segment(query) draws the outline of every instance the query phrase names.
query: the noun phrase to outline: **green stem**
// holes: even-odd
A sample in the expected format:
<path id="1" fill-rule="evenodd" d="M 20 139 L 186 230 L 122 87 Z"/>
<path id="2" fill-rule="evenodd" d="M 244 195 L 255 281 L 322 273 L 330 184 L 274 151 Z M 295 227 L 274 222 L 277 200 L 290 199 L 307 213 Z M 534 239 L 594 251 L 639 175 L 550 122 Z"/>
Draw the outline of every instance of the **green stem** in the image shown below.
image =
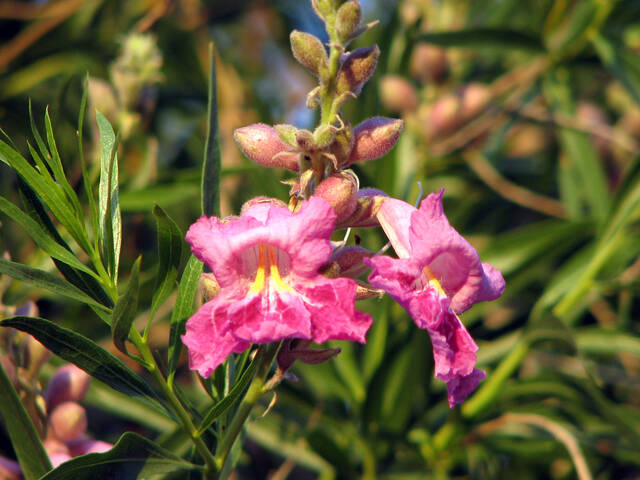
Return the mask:
<path id="1" fill-rule="evenodd" d="M 189 435 L 196 448 L 205 461 L 207 469 L 205 473 L 205 478 L 213 478 L 217 470 L 216 460 L 204 442 L 202 438 L 198 436 L 197 430 L 189 414 L 185 409 L 175 394 L 169 387 L 156 362 L 146 340 L 141 337 L 139 332 L 132 326 L 131 333 L 131 339 L 146 363 L 146 368 L 152 375 L 155 381 L 160 388 L 170 404 L 172 409 L 177 416 L 181 423 L 185 432 Z"/>
<path id="2" fill-rule="evenodd" d="M 265 391 L 265 382 L 272 363 L 280 347 L 280 343 L 271 343 L 261 347 L 258 353 L 257 366 L 256 373 L 229 426 L 222 439 L 218 444 L 216 451 L 216 467 L 221 470 L 235 441 L 242 430 L 246 421 L 259 398 Z"/>

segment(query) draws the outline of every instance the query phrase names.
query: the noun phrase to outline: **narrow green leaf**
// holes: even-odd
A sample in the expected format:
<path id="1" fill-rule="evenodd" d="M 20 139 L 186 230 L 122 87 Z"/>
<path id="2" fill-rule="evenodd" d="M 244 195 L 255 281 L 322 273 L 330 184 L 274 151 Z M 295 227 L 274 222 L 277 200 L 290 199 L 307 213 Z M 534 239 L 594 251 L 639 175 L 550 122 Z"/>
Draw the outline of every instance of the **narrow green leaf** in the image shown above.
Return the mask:
<path id="1" fill-rule="evenodd" d="M 64 463 L 40 479 L 43 480 L 70 480 L 121 479 L 131 480 L 183 470 L 199 470 L 203 468 L 186 461 L 168 451 L 151 441 L 135 433 L 128 432 L 123 434 L 111 450 L 103 453 L 94 453 L 74 458 Z"/>
<path id="2" fill-rule="evenodd" d="M 33 136 L 35 140 L 41 155 L 45 160 L 49 165 L 51 161 L 51 155 L 36 125 L 33 114 L 32 109 L 32 104 L 30 98 L 29 101 L 28 108 L 30 125 L 32 132 Z"/>
<path id="3" fill-rule="evenodd" d="M 202 212 L 206 215 L 220 215 L 220 188 L 221 156 L 219 142 L 218 128 L 217 97 L 216 67 L 213 43 L 210 43 L 209 48 L 210 76 L 209 75 L 207 118 L 207 134 L 205 145 L 202 173 L 201 196 L 202 194 Z"/>
<path id="4" fill-rule="evenodd" d="M 458 47 L 477 48 L 488 47 L 511 50 L 515 49 L 528 51 L 538 53 L 544 53 L 546 50 L 540 39 L 532 34 L 527 34 L 517 30 L 486 28 L 473 28 L 457 31 L 431 32 L 419 34 L 414 40 L 421 41 L 447 47 Z"/>
<path id="5" fill-rule="evenodd" d="M 367 342 L 364 348 L 362 360 L 362 369 L 365 382 L 369 383 L 378 368 L 383 362 L 387 341 L 389 326 L 389 314 L 390 302 L 386 296 L 381 303 L 385 306 L 379 308 L 375 319 L 367 335 Z"/>
<path id="6" fill-rule="evenodd" d="M 84 370 L 90 375 L 103 382 L 120 392 L 129 395 L 150 398 L 155 398 L 156 394 L 145 382 L 117 358 L 86 337 L 41 318 L 21 316 L 16 316 L 0 321 L 0 326 L 11 327 L 31 334 L 48 349 L 62 358 Z"/>
<path id="7" fill-rule="evenodd" d="M 18 187 L 20 196 L 26 211 L 56 242 L 69 252 L 73 253 L 71 249 L 58 232 L 53 224 L 42 203 L 33 190 L 22 179 L 18 179 Z M 108 308 L 113 308 L 113 302 L 100 283 L 93 277 L 81 271 L 77 271 L 66 264 L 53 257 L 55 265 L 68 281 L 90 296 L 102 305 Z"/>
<path id="8" fill-rule="evenodd" d="M 156 205 L 153 210 L 153 214 L 156 219 L 158 237 L 158 247 L 159 267 L 151 305 L 150 322 L 160 306 L 168 297 L 174 289 L 182 256 L 183 242 L 183 235 L 177 225 L 166 213 L 162 208 Z"/>
<path id="9" fill-rule="evenodd" d="M 82 263 L 77 257 L 60 245 L 44 230 L 40 224 L 5 198 L 0 195 L 0 210 L 21 226 L 37 244 L 41 248 L 52 257 L 57 259 L 77 269 L 85 272 L 97 278 L 96 274 Z"/>
<path id="10" fill-rule="evenodd" d="M 84 155 L 83 140 L 83 132 L 89 88 L 89 75 L 87 71 L 84 83 L 83 93 L 81 101 L 78 119 L 77 135 L 78 149 L 82 173 L 83 183 L 89 204 L 91 218 L 93 225 L 93 230 L 94 234 L 99 231 L 99 223 L 98 208 L 94 197 L 92 183 L 88 171 Z"/>
<path id="11" fill-rule="evenodd" d="M 0 141 L 0 160 L 13 168 L 35 192 L 55 216 L 62 225 L 66 228 L 82 249 L 87 252 L 91 251 L 91 247 L 89 243 L 86 231 L 84 227 L 74 212 L 73 208 L 69 203 L 64 194 L 60 191 L 60 187 L 49 177 L 40 174 L 16 151 L 4 142 Z"/>
<path id="12" fill-rule="evenodd" d="M 255 358 L 243 373 L 238 381 L 233 386 L 227 395 L 223 397 L 220 401 L 213 405 L 202 421 L 198 429 L 198 436 L 202 436 L 215 421 L 219 417 L 227 411 L 236 401 L 248 386 L 254 376 L 257 364 Z"/>
<path id="13" fill-rule="evenodd" d="M 47 454 L 40 439 L 37 431 L 23 405 L 11 381 L 5 371 L 0 364 L 0 413 L 4 421 L 4 426 L 8 434 L 26 480 L 34 480 L 39 478 L 52 468 Z"/>
<path id="14" fill-rule="evenodd" d="M 62 187 L 68 199 L 71 203 L 78 215 L 82 216 L 83 212 L 76 194 L 65 176 L 61 160 L 54 137 L 52 123 L 49 114 L 48 106 L 45 111 L 45 128 L 47 140 L 52 157 L 50 165 L 54 173 L 56 180 Z"/>
<path id="15" fill-rule="evenodd" d="M 203 269 L 203 265 L 196 257 L 192 255 L 187 263 L 182 275 L 178 290 L 177 299 L 171 317 L 170 338 L 168 350 L 168 382 L 171 383 L 173 379 L 182 348 L 182 343 L 180 337 L 184 332 L 186 322 L 193 312 L 195 297 L 199 279 Z"/>
<path id="16" fill-rule="evenodd" d="M 107 261 L 108 269 L 113 280 L 117 280 L 118 267 L 121 245 L 121 216 L 119 203 L 117 146 L 116 137 L 112 127 L 105 116 L 96 110 L 96 116 L 100 137 L 100 174 L 98 206 L 99 214 L 99 237 L 104 257 Z"/>
<path id="17" fill-rule="evenodd" d="M 339 377 L 349 391 L 353 401 L 358 404 L 364 401 L 366 394 L 363 376 L 355 357 L 354 348 L 353 343 L 344 341 L 329 341 L 330 348 L 340 348 L 341 353 L 331 360 L 331 364 L 335 369 Z"/>
<path id="18" fill-rule="evenodd" d="M 139 256 L 132 266 L 130 277 L 125 293 L 119 297 L 113 309 L 112 324 L 112 336 L 114 344 L 119 350 L 126 354 L 128 353 L 125 343 L 129 335 L 133 321 L 134 321 L 137 311 L 139 288 L 139 275 L 141 256 Z"/>
<path id="19" fill-rule="evenodd" d="M 0 272 L 8 275 L 13 278 L 50 291 L 56 294 L 100 308 L 104 310 L 105 307 L 62 278 L 48 272 L 4 259 L 0 257 Z"/>
<path id="20" fill-rule="evenodd" d="M 592 39 L 593 44 L 598 55 L 603 64 L 617 77 L 627 90 L 635 102 L 640 105 L 640 69 L 637 68 L 637 55 L 630 52 L 624 45 L 614 41 L 601 35 L 595 35 Z"/>

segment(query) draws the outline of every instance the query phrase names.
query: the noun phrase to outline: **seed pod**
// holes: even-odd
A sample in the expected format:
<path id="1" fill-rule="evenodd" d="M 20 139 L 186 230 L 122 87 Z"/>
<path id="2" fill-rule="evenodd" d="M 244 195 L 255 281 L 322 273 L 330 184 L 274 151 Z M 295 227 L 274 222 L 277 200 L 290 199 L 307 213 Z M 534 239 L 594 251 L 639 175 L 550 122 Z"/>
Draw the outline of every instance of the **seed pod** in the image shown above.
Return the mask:
<path id="1" fill-rule="evenodd" d="M 419 101 L 415 88 L 408 80 L 401 76 L 395 75 L 386 75 L 381 78 L 379 83 L 380 97 L 381 101 L 385 108 L 393 112 L 408 112 L 413 111 L 417 108 Z"/>
<path id="2" fill-rule="evenodd" d="M 265 124 L 254 124 L 234 130 L 234 139 L 245 156 L 256 163 L 264 166 L 285 168 L 294 171 L 298 171 L 298 156 L 292 147 L 286 145 L 280 138 L 277 131 L 272 127 Z"/>
<path id="3" fill-rule="evenodd" d="M 320 40 L 311 34 L 294 30 L 290 35 L 291 46 L 293 54 L 297 61 L 310 71 L 314 75 L 319 78 L 323 73 L 328 71 L 328 60 L 326 51 Z"/>
<path id="4" fill-rule="evenodd" d="M 404 123 L 402 120 L 382 117 L 373 117 L 356 126 L 353 133 L 354 137 L 354 145 L 349 159 L 345 166 L 360 161 L 364 161 L 376 159 L 384 155 L 390 151 L 396 143 L 398 139 Z"/>
<path id="5" fill-rule="evenodd" d="M 322 180 L 315 190 L 314 195 L 324 199 L 332 206 L 337 217 L 337 223 L 351 215 L 356 208 L 357 200 L 357 190 L 358 188 L 357 181 L 354 176 L 350 171 L 339 171 Z"/>
<path id="6" fill-rule="evenodd" d="M 356 95 L 360 93 L 362 87 L 371 77 L 375 70 L 380 51 L 376 44 L 375 46 L 359 48 L 345 55 L 345 57 L 340 69 L 338 76 L 336 92 L 340 95 L 350 92 Z"/>
<path id="7" fill-rule="evenodd" d="M 54 436 L 62 442 L 68 442 L 73 440 L 86 431 L 87 425 L 87 420 L 85 408 L 74 402 L 64 402 L 56 407 L 51 413 L 49 417 L 49 425 Z"/>
<path id="8" fill-rule="evenodd" d="M 361 20 L 361 8 L 359 2 L 354 0 L 346 2 L 340 6 L 337 13 L 335 26 L 337 35 L 340 42 L 344 45 L 353 39 L 353 34 L 357 30 Z"/>
<path id="9" fill-rule="evenodd" d="M 59 368 L 49 383 L 45 395 L 47 409 L 50 413 L 60 404 L 64 402 L 78 402 L 83 399 L 88 389 L 90 380 L 90 376 L 85 372 L 76 366 L 71 364 Z"/>

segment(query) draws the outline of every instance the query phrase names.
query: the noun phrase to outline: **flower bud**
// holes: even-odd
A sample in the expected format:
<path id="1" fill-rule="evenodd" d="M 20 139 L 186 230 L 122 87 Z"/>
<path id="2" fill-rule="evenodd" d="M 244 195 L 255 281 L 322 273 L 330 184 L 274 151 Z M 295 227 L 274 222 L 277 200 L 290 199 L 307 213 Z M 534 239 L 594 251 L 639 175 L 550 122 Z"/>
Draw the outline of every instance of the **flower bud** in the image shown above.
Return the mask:
<path id="1" fill-rule="evenodd" d="M 291 46 L 293 54 L 297 61 L 310 71 L 315 77 L 320 77 L 322 73 L 328 71 L 328 60 L 325 48 L 317 37 L 311 34 L 294 30 L 290 35 Z"/>
<path id="2" fill-rule="evenodd" d="M 339 40 L 342 44 L 348 43 L 353 37 L 354 32 L 357 30 L 361 20 L 361 8 L 358 1 L 352 0 L 346 2 L 340 6 L 337 13 L 335 26 L 337 35 Z"/>
<path id="3" fill-rule="evenodd" d="M 50 455 L 53 453 L 63 453 L 70 454 L 70 450 L 66 445 L 56 438 L 49 436 L 43 443 L 43 445 L 48 454 Z"/>
<path id="4" fill-rule="evenodd" d="M 371 257 L 376 254 L 369 250 L 359 246 L 354 245 L 341 248 L 334 251 L 329 259 L 329 263 L 337 265 L 340 276 L 350 277 L 355 278 L 361 275 L 367 271 L 370 268 L 364 264 L 362 259 Z"/>
<path id="5" fill-rule="evenodd" d="M 87 420 L 85 408 L 74 402 L 64 402 L 57 406 L 51 413 L 49 417 L 49 424 L 52 432 L 55 437 L 63 442 L 68 442 L 75 439 L 85 431 L 87 427 Z"/>
<path id="6" fill-rule="evenodd" d="M 274 126 L 274 127 L 281 141 L 293 148 L 297 147 L 297 143 L 295 137 L 296 133 L 299 129 L 293 125 L 287 124 L 278 124 Z"/>
<path id="7" fill-rule="evenodd" d="M 68 454 L 63 452 L 56 452 L 49 454 L 49 458 L 54 469 L 55 468 L 56 468 L 63 463 L 69 460 L 71 460 L 72 456 Z"/>
<path id="8" fill-rule="evenodd" d="M 448 70 L 448 63 L 445 49 L 432 45 L 421 43 L 416 46 L 411 54 L 410 63 L 410 72 L 413 77 L 425 84 L 432 83 L 441 83 L 444 79 Z"/>
<path id="9" fill-rule="evenodd" d="M 282 371 L 286 371 L 297 359 L 308 364 L 318 364 L 326 361 L 340 353 L 341 349 L 337 348 L 333 349 L 308 349 L 312 342 L 311 340 L 293 339 L 285 341 L 277 356 L 278 368 Z"/>
<path id="10" fill-rule="evenodd" d="M 352 214 L 347 218 L 336 224 L 336 229 L 351 227 L 371 227 L 378 226 L 379 222 L 376 216 L 380 208 L 384 202 L 388 198 L 388 194 L 376 189 L 369 188 L 359 190 L 356 208 Z"/>
<path id="11" fill-rule="evenodd" d="M 464 89 L 462 94 L 461 114 L 465 122 L 479 114 L 485 109 L 491 99 L 491 93 L 488 86 L 478 83 L 469 83 Z"/>
<path id="12" fill-rule="evenodd" d="M 312 6 L 317 15 L 323 20 L 329 15 L 333 12 L 332 0 L 312 0 Z"/>
<path id="13" fill-rule="evenodd" d="M 341 171 L 333 174 L 325 179 L 316 187 L 314 195 L 324 199 L 332 206 L 337 217 L 337 223 L 351 215 L 355 210 L 357 202 L 357 193 L 358 185 L 354 175 L 348 171 Z"/>
<path id="14" fill-rule="evenodd" d="M 425 127 L 428 139 L 439 135 L 450 132 L 458 126 L 461 122 L 461 117 L 460 113 L 461 107 L 461 102 L 458 96 L 450 93 L 443 96 L 436 101 L 432 106 L 427 116 L 427 123 Z"/>
<path id="15" fill-rule="evenodd" d="M 245 156 L 256 163 L 264 166 L 285 168 L 294 171 L 298 171 L 298 154 L 289 146 L 282 142 L 276 130 L 272 127 L 265 124 L 254 124 L 234 130 L 234 139 Z"/>
<path id="16" fill-rule="evenodd" d="M 207 301 L 211 300 L 217 296 L 220 290 L 220 286 L 215 277 L 214 273 L 203 273 L 199 280 L 200 287 L 203 295 Z"/>
<path id="17" fill-rule="evenodd" d="M 383 106 L 388 110 L 395 112 L 414 111 L 417 107 L 419 102 L 417 94 L 413 85 L 408 80 L 401 76 L 397 75 L 386 75 L 381 78 L 379 83 L 380 97 Z"/>
<path id="18" fill-rule="evenodd" d="M 335 156 L 339 165 L 344 165 L 350 157 L 354 142 L 353 132 L 350 125 L 346 124 L 344 128 L 339 131 L 335 134 L 334 140 L 329 149 L 330 153 Z"/>
<path id="19" fill-rule="evenodd" d="M 90 380 L 90 376 L 85 372 L 76 366 L 71 364 L 59 368 L 49 383 L 45 394 L 47 409 L 50 412 L 59 405 L 65 402 L 77 402 L 83 399 L 88 389 Z"/>
<path id="20" fill-rule="evenodd" d="M 303 151 L 312 151 L 317 149 L 316 143 L 313 134 L 309 130 L 303 129 L 299 129 L 295 134 L 295 139 L 297 143 L 299 149 Z"/>
<path id="21" fill-rule="evenodd" d="M 383 298 L 385 291 L 381 289 L 375 288 L 356 279 L 356 292 L 355 301 L 364 300 L 372 298 Z"/>
<path id="22" fill-rule="evenodd" d="M 98 440 L 92 439 L 85 435 L 80 435 L 79 437 L 68 443 L 68 445 L 70 452 L 73 457 L 79 456 L 91 453 L 103 453 L 113 448 L 112 444 Z"/>
<path id="23" fill-rule="evenodd" d="M 271 205 L 279 207 L 287 208 L 286 203 L 281 200 L 274 198 L 263 196 L 258 196 L 250 199 L 243 204 L 241 208 L 241 215 L 243 215 L 248 209 L 257 205 Z"/>
<path id="24" fill-rule="evenodd" d="M 335 127 L 326 124 L 322 124 L 315 129 L 313 133 L 314 141 L 318 149 L 324 149 L 332 143 L 335 138 Z"/>
<path id="25" fill-rule="evenodd" d="M 23 478 L 21 469 L 19 465 L 16 461 L 10 460 L 4 457 L 0 456 L 0 479 L 5 480 L 20 480 Z"/>
<path id="26" fill-rule="evenodd" d="M 393 119 L 382 117 L 373 117 L 356 126 L 353 133 L 354 139 L 354 145 L 349 159 L 346 165 L 359 161 L 364 161 L 376 159 L 384 155 L 390 151 L 398 140 L 404 122 L 399 119 Z"/>
<path id="27" fill-rule="evenodd" d="M 532 124 L 521 124 L 513 127 L 506 134 L 504 143 L 506 156 L 518 158 L 529 157 L 541 153 L 546 147 L 548 143 L 548 135 L 544 128 L 538 125 Z"/>
<path id="28" fill-rule="evenodd" d="M 375 70 L 380 51 L 376 44 L 375 46 L 359 48 L 345 55 L 345 58 L 339 71 L 336 89 L 338 96 L 351 91 L 354 94 L 359 94 L 363 86 L 370 78 L 373 74 Z"/>

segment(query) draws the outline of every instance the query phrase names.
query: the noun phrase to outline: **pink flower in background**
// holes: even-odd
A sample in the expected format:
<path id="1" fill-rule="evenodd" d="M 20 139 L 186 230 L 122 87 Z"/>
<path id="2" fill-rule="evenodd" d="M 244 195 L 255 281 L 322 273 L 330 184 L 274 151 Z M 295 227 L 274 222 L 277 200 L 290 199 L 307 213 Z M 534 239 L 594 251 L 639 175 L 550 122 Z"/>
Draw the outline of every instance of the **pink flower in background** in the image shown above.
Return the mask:
<path id="1" fill-rule="evenodd" d="M 457 316 L 476 302 L 498 298 L 504 291 L 505 284 L 501 273 L 486 263 L 481 263 L 476 251 L 449 223 L 443 211 L 442 202 L 443 190 L 438 193 L 429 195 L 421 204 L 419 210 L 405 202 L 391 198 L 385 201 L 379 211 L 377 217 L 399 258 L 380 256 L 363 260 L 374 270 L 368 279 L 373 285 L 386 291 L 410 314 L 418 327 L 428 331 L 432 340 L 435 365 L 435 376 L 447 383 L 449 403 L 451 407 L 465 399 L 485 376 L 484 372 L 475 368 L 477 346 Z"/>
<path id="2" fill-rule="evenodd" d="M 327 262 L 332 251 L 329 239 L 334 227 L 335 215 L 331 206 L 324 200 L 312 197 L 295 214 L 274 202 L 251 202 L 241 216 L 222 220 L 215 217 L 202 217 L 191 226 L 186 236 L 194 255 L 210 267 L 220 286 L 220 293 L 201 307 L 187 322 L 186 333 L 182 338 L 189 350 L 190 366 L 206 378 L 232 353 L 242 352 L 252 343 L 266 343 L 288 338 L 310 339 L 317 343 L 332 339 L 363 341 L 372 319 L 354 309 L 356 282 L 347 278 L 330 279 L 318 274 L 318 268 Z"/>

